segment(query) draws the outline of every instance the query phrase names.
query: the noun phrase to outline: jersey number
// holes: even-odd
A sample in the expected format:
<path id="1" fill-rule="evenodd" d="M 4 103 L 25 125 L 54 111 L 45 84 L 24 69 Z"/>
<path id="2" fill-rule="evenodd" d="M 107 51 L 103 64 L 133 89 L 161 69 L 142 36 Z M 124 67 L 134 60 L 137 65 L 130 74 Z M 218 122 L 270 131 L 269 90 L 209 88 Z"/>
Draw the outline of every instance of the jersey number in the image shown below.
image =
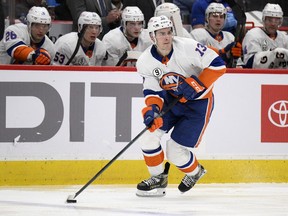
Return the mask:
<path id="1" fill-rule="evenodd" d="M 63 64 L 64 60 L 65 60 L 65 56 L 64 55 L 59 53 L 60 52 L 56 52 L 54 59 L 55 62 L 60 62 L 58 63 Z"/>
<path id="2" fill-rule="evenodd" d="M 9 41 L 11 38 L 12 40 L 17 38 L 17 36 L 14 31 L 9 31 L 11 32 L 6 32 L 6 36 L 5 34 L 6 38 L 6 41 Z"/>
<path id="3" fill-rule="evenodd" d="M 207 49 L 207 47 L 202 44 L 198 43 L 197 44 L 197 49 L 196 47 L 195 51 L 199 52 L 199 53 L 201 57 L 205 54 L 204 53 Z"/>

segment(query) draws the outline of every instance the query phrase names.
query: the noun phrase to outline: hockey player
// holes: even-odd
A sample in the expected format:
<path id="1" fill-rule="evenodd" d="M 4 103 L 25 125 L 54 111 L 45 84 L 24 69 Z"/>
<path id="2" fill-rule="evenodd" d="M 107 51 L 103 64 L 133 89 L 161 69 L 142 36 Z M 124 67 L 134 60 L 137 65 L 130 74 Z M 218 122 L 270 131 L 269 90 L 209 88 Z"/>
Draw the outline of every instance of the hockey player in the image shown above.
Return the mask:
<path id="1" fill-rule="evenodd" d="M 147 29 L 144 29 L 145 25 L 144 16 L 142 12 L 138 7 L 134 6 L 124 8 L 122 13 L 122 17 L 121 26 L 108 32 L 103 38 L 103 41 L 107 47 L 108 57 L 105 64 L 111 66 L 120 65 L 135 66 L 135 63 L 140 55 L 151 43 Z M 128 61 L 132 62 L 127 65 Z"/>
<path id="2" fill-rule="evenodd" d="M 184 37 L 191 38 L 191 36 L 189 33 L 183 26 L 179 7 L 172 3 L 165 2 L 156 7 L 154 14 L 154 16 L 158 16 L 163 15 L 167 17 L 172 21 L 173 25 L 173 31 L 176 36 L 180 36 Z"/>
<path id="3" fill-rule="evenodd" d="M 27 15 L 27 25 L 20 23 L 8 26 L 4 32 L 4 36 L 0 44 L 0 64 L 28 64 L 43 65 L 47 65 L 51 64 L 51 60 L 54 56 L 55 52 L 53 43 L 46 35 L 50 28 L 51 24 L 51 18 L 46 8 L 33 6 L 29 11 Z"/>
<path id="4" fill-rule="evenodd" d="M 97 38 L 101 32 L 102 28 L 101 19 L 97 13 L 84 11 L 80 15 L 78 19 L 78 32 L 72 32 L 62 36 L 57 40 L 55 44 L 56 52 L 53 62 L 54 65 L 76 65 L 97 66 L 97 65 L 101 66 L 105 57 L 106 53 L 106 48 L 104 44 L 101 40 Z M 82 37 L 80 33 L 83 30 L 84 32 Z M 72 56 L 75 51 L 77 53 L 73 56 Z M 78 42 L 80 45 L 76 46 Z"/>
<path id="5" fill-rule="evenodd" d="M 254 28 L 248 31 L 244 37 L 242 45 L 243 45 L 244 63 L 246 68 L 288 68 L 288 43 L 287 36 L 282 32 L 278 30 L 282 23 L 283 19 L 283 12 L 281 7 L 277 4 L 273 4 L 267 3 L 262 12 L 263 28 Z"/>
<path id="6" fill-rule="evenodd" d="M 160 141 L 162 136 L 173 128 L 171 136 L 166 145 L 166 158 L 185 174 L 185 175 L 178 187 L 181 192 L 185 192 L 191 189 L 200 178 L 204 175 L 206 171 L 203 166 L 199 163 L 191 149 L 197 147 L 201 140 L 203 134 L 208 123 L 213 109 L 214 99 L 212 92 L 213 84 L 217 79 L 225 73 L 226 69 L 225 64 L 221 58 L 215 52 L 198 42 L 192 39 L 180 37 L 173 37 L 173 25 L 170 19 L 165 16 L 160 16 L 151 18 L 148 24 L 148 30 L 154 44 L 145 50 L 136 63 L 137 71 L 143 78 L 144 93 L 146 106 L 142 111 L 144 119 L 144 123 L 149 129 L 139 139 L 145 162 L 151 175 L 150 179 L 144 180 L 137 185 L 137 196 L 164 196 L 168 178 L 169 164 L 165 165 L 165 171 L 163 167 L 164 153 Z M 161 117 L 158 116 L 161 111 L 166 109 L 172 102 L 175 102 L 175 98 L 181 99 L 166 114 Z"/>
<path id="7" fill-rule="evenodd" d="M 222 3 L 210 3 L 205 12 L 205 28 L 196 28 L 191 31 L 192 38 L 201 43 L 211 48 L 219 54 L 223 60 L 227 63 L 233 58 L 237 58 L 241 57 L 242 51 L 242 47 L 240 43 L 235 44 L 235 38 L 233 34 L 227 31 L 222 31 L 226 19 L 227 13 L 226 9 Z"/>

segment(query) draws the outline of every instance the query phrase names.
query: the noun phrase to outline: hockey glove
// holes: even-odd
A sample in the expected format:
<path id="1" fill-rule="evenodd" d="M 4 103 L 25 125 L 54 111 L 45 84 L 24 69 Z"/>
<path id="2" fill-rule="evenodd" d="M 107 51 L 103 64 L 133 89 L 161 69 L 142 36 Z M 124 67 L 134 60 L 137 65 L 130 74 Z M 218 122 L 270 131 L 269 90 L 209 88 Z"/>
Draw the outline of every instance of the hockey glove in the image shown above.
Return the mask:
<path id="1" fill-rule="evenodd" d="M 38 65 L 49 65 L 51 61 L 51 57 L 47 50 L 43 49 L 44 48 L 40 48 L 36 50 L 35 50 L 33 55 L 32 53 L 32 60 L 33 64 Z"/>
<path id="2" fill-rule="evenodd" d="M 184 103 L 188 101 L 186 100 L 193 100 L 198 97 L 204 92 L 206 88 L 196 76 L 192 75 L 191 77 L 185 79 L 184 82 L 180 83 L 180 84 L 175 92 L 178 96 L 183 96 L 180 100 L 180 102 Z"/>
<path id="3" fill-rule="evenodd" d="M 233 42 L 229 44 L 224 48 L 219 50 L 219 55 L 222 55 L 227 53 L 228 52 L 234 47 L 235 43 L 236 42 Z"/>
<path id="4" fill-rule="evenodd" d="M 242 47 L 241 43 L 237 42 L 235 46 L 231 48 L 231 53 L 234 58 L 238 58 L 241 57 L 242 53 Z"/>
<path id="5" fill-rule="evenodd" d="M 162 117 L 157 117 L 160 113 L 158 106 L 153 104 L 153 105 L 148 106 L 142 109 L 142 113 L 144 120 L 144 124 L 148 127 L 150 132 L 154 132 L 157 129 L 163 126 L 163 121 Z"/>

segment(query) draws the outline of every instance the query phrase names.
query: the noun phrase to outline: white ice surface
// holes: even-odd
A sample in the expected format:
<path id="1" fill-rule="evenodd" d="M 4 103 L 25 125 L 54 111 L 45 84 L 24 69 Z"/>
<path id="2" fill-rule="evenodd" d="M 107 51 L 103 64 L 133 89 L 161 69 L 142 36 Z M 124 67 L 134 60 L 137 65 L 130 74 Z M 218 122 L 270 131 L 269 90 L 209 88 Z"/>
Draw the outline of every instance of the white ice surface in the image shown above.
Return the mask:
<path id="1" fill-rule="evenodd" d="M 239 215 L 252 216 L 288 216 L 288 184 L 272 184 L 198 184 L 190 191 L 184 194 L 180 194 L 176 185 L 169 185 L 167 189 L 167 196 L 160 198 L 142 198 L 135 195 L 136 190 L 134 185 L 129 186 L 117 185 L 92 185 L 88 187 L 81 193 L 77 197 L 77 203 L 69 204 L 65 203 L 68 196 L 78 191 L 82 186 L 78 186 L 24 187 L 0 187 L 0 215 L 3 216 L 90 216 L 127 216 L 131 215 L 140 216 L 147 216 L 151 215 L 156 216 L 168 215 L 175 216 L 183 215 L 188 216 L 229 216 Z"/>

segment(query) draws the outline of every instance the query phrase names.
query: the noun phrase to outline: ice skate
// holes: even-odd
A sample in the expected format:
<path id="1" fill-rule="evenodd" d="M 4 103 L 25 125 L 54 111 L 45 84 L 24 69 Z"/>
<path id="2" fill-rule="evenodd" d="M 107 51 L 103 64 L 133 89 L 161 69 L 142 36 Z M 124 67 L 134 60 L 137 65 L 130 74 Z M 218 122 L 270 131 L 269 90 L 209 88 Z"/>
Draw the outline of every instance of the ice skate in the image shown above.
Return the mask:
<path id="1" fill-rule="evenodd" d="M 178 187 L 178 188 L 182 193 L 186 192 L 191 189 L 202 176 L 207 172 L 202 165 L 199 164 L 198 167 L 199 167 L 199 171 L 196 175 L 192 176 L 185 175 Z"/>
<path id="2" fill-rule="evenodd" d="M 168 184 L 168 172 L 170 167 L 170 163 L 168 162 L 166 162 L 164 172 L 156 176 L 153 176 L 146 180 L 144 180 L 137 185 L 137 190 L 136 195 L 142 197 L 161 197 L 166 195 L 166 188 Z"/>

